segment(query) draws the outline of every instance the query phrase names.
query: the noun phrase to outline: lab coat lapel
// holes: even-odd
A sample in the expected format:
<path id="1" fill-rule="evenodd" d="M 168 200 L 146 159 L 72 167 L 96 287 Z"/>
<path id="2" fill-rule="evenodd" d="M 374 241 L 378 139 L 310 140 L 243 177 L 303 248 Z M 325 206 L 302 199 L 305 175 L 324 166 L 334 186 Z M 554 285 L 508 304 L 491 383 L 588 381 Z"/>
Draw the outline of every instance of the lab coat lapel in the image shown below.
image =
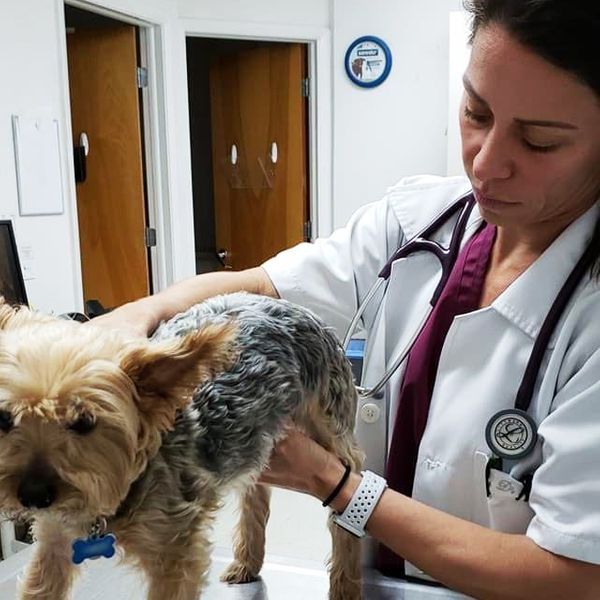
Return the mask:
<path id="1" fill-rule="evenodd" d="M 492 307 L 533 339 L 537 337 L 544 320 L 564 283 L 589 243 L 600 214 L 600 203 L 597 202 L 585 213 L 564 230 L 545 252 L 492 303 Z M 556 329 L 548 346 L 553 347 L 557 332 Z"/>

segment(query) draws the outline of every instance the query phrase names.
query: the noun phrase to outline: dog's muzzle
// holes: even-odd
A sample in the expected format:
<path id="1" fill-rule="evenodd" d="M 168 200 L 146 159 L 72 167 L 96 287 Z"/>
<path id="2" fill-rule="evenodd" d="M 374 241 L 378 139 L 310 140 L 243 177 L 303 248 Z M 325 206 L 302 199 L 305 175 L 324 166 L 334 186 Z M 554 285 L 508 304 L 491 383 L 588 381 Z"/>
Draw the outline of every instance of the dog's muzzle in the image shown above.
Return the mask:
<path id="1" fill-rule="evenodd" d="M 36 470 L 26 472 L 19 485 L 17 492 L 17 497 L 20 503 L 26 508 L 36 508 L 41 509 L 50 507 L 56 499 L 57 493 L 57 487 L 55 477 L 49 474 L 40 472 L 37 468 Z"/>

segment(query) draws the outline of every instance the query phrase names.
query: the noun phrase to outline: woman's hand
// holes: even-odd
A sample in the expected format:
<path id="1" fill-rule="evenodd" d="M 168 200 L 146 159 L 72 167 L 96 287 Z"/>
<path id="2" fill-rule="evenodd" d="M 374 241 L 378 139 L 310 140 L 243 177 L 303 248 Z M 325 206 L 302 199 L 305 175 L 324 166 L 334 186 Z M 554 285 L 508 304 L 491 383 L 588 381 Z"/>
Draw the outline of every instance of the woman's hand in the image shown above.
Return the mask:
<path id="1" fill-rule="evenodd" d="M 321 500 L 325 499 L 335 487 L 344 473 L 344 466 L 338 458 L 306 435 L 297 429 L 290 429 L 288 435 L 276 444 L 271 456 L 269 464 L 261 475 L 259 482 L 309 494 Z"/>
<path id="2" fill-rule="evenodd" d="M 136 302 L 128 303 L 102 315 L 94 318 L 91 322 L 94 326 L 98 326 L 109 329 L 119 330 L 132 337 L 146 337 L 158 326 L 158 320 L 153 312 L 145 305 L 143 300 Z"/>

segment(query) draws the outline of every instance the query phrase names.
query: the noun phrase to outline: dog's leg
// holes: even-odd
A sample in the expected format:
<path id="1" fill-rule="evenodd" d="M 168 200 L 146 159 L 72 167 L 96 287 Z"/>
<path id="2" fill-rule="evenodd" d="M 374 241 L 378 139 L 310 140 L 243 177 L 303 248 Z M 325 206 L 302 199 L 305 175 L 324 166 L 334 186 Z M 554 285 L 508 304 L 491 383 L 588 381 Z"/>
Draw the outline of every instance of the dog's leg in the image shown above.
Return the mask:
<path id="1" fill-rule="evenodd" d="M 199 526 L 188 531 L 182 530 L 176 533 L 177 523 L 174 523 L 170 539 L 162 536 L 153 538 L 150 530 L 148 539 L 144 533 L 137 539 L 135 546 L 129 544 L 125 551 L 135 552 L 138 563 L 145 571 L 148 583 L 148 600 L 197 600 L 206 582 L 206 578 L 210 563 L 210 545 L 207 540 L 206 527 Z M 200 525 L 199 519 L 194 525 Z"/>
<path id="2" fill-rule="evenodd" d="M 347 364 L 342 362 L 332 365 L 327 386 L 321 395 L 308 402 L 304 410 L 298 414 L 296 421 L 301 424 L 309 435 L 324 447 L 338 457 L 355 472 L 360 471 L 365 454 L 358 448 L 353 434 L 355 421 L 357 395 Z M 361 600 L 362 594 L 361 562 L 360 541 L 350 533 L 335 525 L 330 516 L 329 527 L 332 539 L 332 552 L 328 564 L 330 579 L 329 600 Z"/>
<path id="3" fill-rule="evenodd" d="M 329 600 L 361 600 L 361 563 L 360 540 L 335 524 L 330 516 L 328 524 L 332 539 L 332 553 L 329 562 L 330 587 Z"/>
<path id="4" fill-rule="evenodd" d="M 360 540 L 335 524 L 330 516 L 328 524 L 332 539 L 332 552 L 329 562 L 330 585 L 329 600 L 361 600 L 361 561 Z M 332 451 L 344 462 L 350 465 L 353 471 L 359 471 L 362 464 L 363 454 L 357 447 L 353 437 L 349 432 L 329 440 Z"/>
<path id="5" fill-rule="evenodd" d="M 37 540 L 37 546 L 32 560 L 26 569 L 23 579 L 19 582 L 17 597 L 20 600 L 67 600 L 76 572 L 75 566 L 72 562 L 71 540 L 56 524 L 52 525 L 41 523 L 35 523 L 35 536 Z"/>
<path id="6" fill-rule="evenodd" d="M 206 562 L 202 560 L 191 560 L 189 556 L 184 558 L 165 558 L 159 565 L 155 565 L 148 577 L 149 587 L 148 600 L 198 600 L 205 583 Z"/>
<path id="7" fill-rule="evenodd" d="M 270 512 L 269 505 L 271 492 L 269 487 L 262 485 L 256 485 L 247 489 L 241 500 L 241 513 L 235 536 L 234 547 L 234 560 L 227 568 L 221 576 L 222 581 L 230 583 L 244 583 L 256 580 L 263 564 L 265 548 L 265 531 Z"/>

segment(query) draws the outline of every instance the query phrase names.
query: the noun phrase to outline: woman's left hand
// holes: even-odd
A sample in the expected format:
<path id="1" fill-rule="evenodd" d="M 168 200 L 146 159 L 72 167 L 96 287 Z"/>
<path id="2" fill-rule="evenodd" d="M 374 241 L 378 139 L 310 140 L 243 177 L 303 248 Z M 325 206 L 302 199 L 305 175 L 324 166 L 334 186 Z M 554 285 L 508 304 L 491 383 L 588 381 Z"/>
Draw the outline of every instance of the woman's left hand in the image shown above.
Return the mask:
<path id="1" fill-rule="evenodd" d="M 276 444 L 271 456 L 269 464 L 261 475 L 259 482 L 305 493 L 312 495 L 322 500 L 327 497 L 340 479 L 344 472 L 344 467 L 339 459 L 305 434 L 297 429 L 290 429 L 288 435 Z"/>

